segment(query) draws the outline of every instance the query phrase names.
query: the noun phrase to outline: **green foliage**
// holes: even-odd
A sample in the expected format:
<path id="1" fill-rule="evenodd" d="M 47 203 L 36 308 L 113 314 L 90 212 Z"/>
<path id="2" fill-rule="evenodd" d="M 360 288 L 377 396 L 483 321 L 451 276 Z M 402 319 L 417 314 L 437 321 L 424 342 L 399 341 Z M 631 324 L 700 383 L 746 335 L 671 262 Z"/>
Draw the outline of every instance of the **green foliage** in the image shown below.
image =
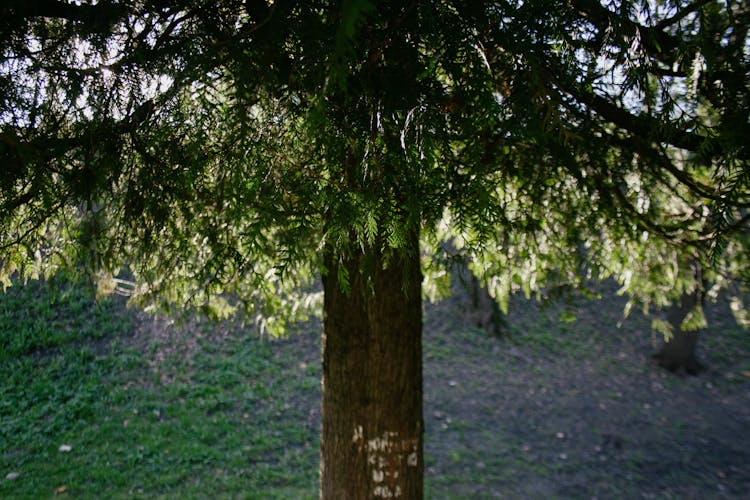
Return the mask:
<path id="1" fill-rule="evenodd" d="M 700 263 L 707 283 L 730 289 L 747 278 L 748 172 L 747 6 L 712 3 L 559 1 L 553 2 L 410 2 L 222 2 L 220 7 L 201 0 L 167 6 L 160 3 L 71 5 L 50 17 L 14 5 L 7 8 L 0 75 L 8 91 L 0 103 L 0 157 L 7 166 L 0 175 L 1 283 L 17 272 L 26 278 L 49 277 L 60 269 L 76 270 L 99 284 L 101 291 L 128 293 L 140 304 L 162 309 L 189 304 L 220 318 L 236 310 L 279 333 L 285 322 L 315 311 L 318 295 L 304 293 L 322 270 L 323 250 L 341 256 L 379 246 L 387 253 L 403 251 L 408 234 L 421 233 L 430 296 L 444 292 L 440 268 L 451 261 L 440 245 L 452 239 L 504 309 L 511 293 L 538 294 L 544 287 L 579 286 L 588 278 L 616 277 L 636 305 L 662 307 L 684 292 L 704 285 L 690 275 L 691 263 Z"/>

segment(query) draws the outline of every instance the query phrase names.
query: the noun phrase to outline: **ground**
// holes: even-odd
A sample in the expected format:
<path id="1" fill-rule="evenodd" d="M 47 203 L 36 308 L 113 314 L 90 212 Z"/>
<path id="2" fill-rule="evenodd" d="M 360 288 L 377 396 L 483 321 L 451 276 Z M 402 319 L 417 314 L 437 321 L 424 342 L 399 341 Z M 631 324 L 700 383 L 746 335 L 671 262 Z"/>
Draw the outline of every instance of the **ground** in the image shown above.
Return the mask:
<path id="1" fill-rule="evenodd" d="M 176 323 L 123 309 L 119 302 L 91 307 L 78 297 L 71 306 L 59 297 L 53 301 L 37 290 L 30 295 L 17 291 L 0 299 L 0 342 L 7 355 L 1 359 L 0 446 L 0 498 L 50 497 L 56 494 L 78 497 L 181 497 L 314 498 L 317 493 L 317 443 L 319 428 L 319 322 L 300 325 L 296 333 L 284 339 L 259 338 L 254 329 L 235 323 L 214 324 L 195 318 Z M 712 304 L 699 355 L 709 370 L 697 377 L 675 376 L 655 366 L 648 358 L 659 346 L 647 319 L 635 313 L 618 327 L 624 300 L 606 285 L 599 300 L 579 299 L 542 306 L 518 296 L 511 303 L 501 338 L 464 324 L 461 296 L 425 306 L 424 337 L 426 498 L 747 498 L 750 486 L 750 334 L 732 323 L 725 303 Z M 32 318 L 69 333 L 62 338 L 31 322 Z M 51 304 L 28 313 L 18 304 Z M 82 309 L 77 315 L 61 306 Z"/>
<path id="2" fill-rule="evenodd" d="M 450 303 L 427 308 L 425 370 L 428 468 L 427 484 L 436 497 L 481 498 L 746 498 L 750 491 L 750 345 L 747 334 L 732 322 L 726 303 L 710 305 L 710 327 L 704 337 L 699 354 L 710 370 L 699 377 L 674 376 L 648 361 L 661 339 L 651 334 L 650 321 L 636 313 L 618 327 L 624 304 L 612 286 L 605 286 L 600 300 L 579 299 L 568 305 L 558 303 L 543 307 L 518 297 L 511 302 L 504 338 L 498 339 L 455 325 Z M 561 321 L 566 310 L 578 318 L 572 322 Z"/>

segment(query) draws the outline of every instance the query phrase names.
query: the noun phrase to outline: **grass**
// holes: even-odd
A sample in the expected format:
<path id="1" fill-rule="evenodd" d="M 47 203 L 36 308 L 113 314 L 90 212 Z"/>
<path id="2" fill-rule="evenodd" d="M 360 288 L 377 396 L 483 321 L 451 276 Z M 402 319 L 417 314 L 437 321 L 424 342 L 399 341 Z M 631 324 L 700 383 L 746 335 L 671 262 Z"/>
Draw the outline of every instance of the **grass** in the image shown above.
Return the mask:
<path id="1" fill-rule="evenodd" d="M 552 353 L 564 353 L 571 356 L 580 357 L 586 355 L 586 347 L 590 347 L 602 338 L 603 332 L 595 330 L 581 321 L 577 321 L 573 313 L 574 309 L 555 303 L 553 304 L 536 304 L 532 306 L 534 313 L 515 319 L 507 328 L 507 335 L 515 345 L 532 348 L 536 355 L 543 356 Z"/>
<path id="2" fill-rule="evenodd" d="M 270 340 L 236 324 L 212 324 L 193 318 L 179 324 L 139 320 L 116 299 L 94 303 L 85 289 L 62 282 L 54 286 L 32 284 L 12 288 L 0 298 L 0 498 L 317 498 L 320 376 L 317 323 L 292 339 Z M 576 322 L 560 324 L 560 308 L 522 304 L 509 319 L 508 337 L 500 339 L 460 323 L 451 307 L 427 308 L 425 336 L 425 498 L 542 498 L 711 497 L 720 485 L 728 498 L 744 498 L 750 478 L 746 472 L 747 452 L 735 438 L 746 430 L 738 416 L 745 409 L 750 335 L 731 325 L 713 331 L 704 346 L 712 372 L 697 380 L 667 376 L 648 364 L 648 334 L 637 321 L 615 329 L 621 310 L 619 302 L 604 308 L 598 304 Z M 623 445 L 612 447 L 606 437 L 622 438 Z M 565 441 L 554 437 L 564 430 Z"/>
<path id="3" fill-rule="evenodd" d="M 216 495 L 267 498 L 312 498 L 317 495 L 318 425 L 307 425 L 307 400 L 317 401 L 318 372 L 301 366 L 294 350 L 278 349 L 276 344 L 236 331 L 220 342 L 204 335 L 188 357 L 180 347 L 153 338 L 142 348 L 117 340 L 132 334 L 133 324 L 116 301 L 93 302 L 81 288 L 66 284 L 51 288 L 33 284 L 12 289 L 0 299 L 0 478 L 0 498 L 47 498 L 62 493 L 81 498 L 156 497 L 197 498 Z M 184 337 L 176 343 L 189 343 Z"/>

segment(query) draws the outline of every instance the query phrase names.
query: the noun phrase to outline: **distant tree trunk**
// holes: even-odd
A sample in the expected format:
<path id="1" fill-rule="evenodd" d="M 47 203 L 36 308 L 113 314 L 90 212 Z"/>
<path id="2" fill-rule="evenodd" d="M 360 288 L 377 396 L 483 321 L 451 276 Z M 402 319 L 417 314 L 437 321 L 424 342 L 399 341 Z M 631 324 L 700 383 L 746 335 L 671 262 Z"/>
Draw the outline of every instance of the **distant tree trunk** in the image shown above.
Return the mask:
<path id="1" fill-rule="evenodd" d="M 341 262 L 329 251 L 325 258 L 327 272 L 324 281 L 323 390 L 321 448 L 321 498 L 332 499 L 399 498 L 418 499 L 423 497 L 423 462 L 422 361 L 421 336 L 422 325 L 421 278 L 418 237 L 415 233 L 411 239 L 409 252 L 402 258 L 394 257 L 384 270 L 383 254 L 377 249 L 351 255 Z M 349 293 L 342 292 L 337 278 L 340 264 L 349 272 Z M 360 273 L 363 266 L 370 272 Z"/>
<path id="2" fill-rule="evenodd" d="M 462 309 L 464 322 L 496 336 L 501 336 L 505 325 L 505 318 L 499 306 L 489 293 L 486 287 L 482 285 L 480 281 L 469 268 L 467 262 L 459 262 L 454 267 L 458 270 L 459 285 L 464 289 L 466 296 Z"/>
<path id="3" fill-rule="evenodd" d="M 665 342 L 659 352 L 654 355 L 660 366 L 674 372 L 684 372 L 691 375 L 695 375 L 701 372 L 704 368 L 697 359 L 695 352 L 699 331 L 683 331 L 681 327 L 682 323 L 690 312 L 702 301 L 703 293 L 700 289 L 688 294 L 683 294 L 679 303 L 672 306 L 667 313 L 667 319 L 672 326 L 673 334 L 669 342 Z"/>
<path id="4" fill-rule="evenodd" d="M 469 267 L 469 259 L 464 255 L 452 261 L 451 269 L 452 273 L 451 280 L 451 294 L 462 298 L 460 305 L 463 322 L 497 336 L 501 336 L 506 325 L 505 317 L 498 304 L 488 291 L 487 287 L 483 286 L 478 278 Z M 441 244 L 446 253 L 455 256 L 459 256 L 452 239 Z"/>

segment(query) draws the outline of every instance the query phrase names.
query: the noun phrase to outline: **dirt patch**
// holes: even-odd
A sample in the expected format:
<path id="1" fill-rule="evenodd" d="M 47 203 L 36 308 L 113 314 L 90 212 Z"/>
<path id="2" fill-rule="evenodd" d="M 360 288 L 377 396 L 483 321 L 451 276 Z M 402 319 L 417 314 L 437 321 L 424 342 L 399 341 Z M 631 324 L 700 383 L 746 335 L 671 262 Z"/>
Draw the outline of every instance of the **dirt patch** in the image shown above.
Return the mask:
<path id="1" fill-rule="evenodd" d="M 427 473 L 428 490 L 435 496 L 533 498 L 744 498 L 750 490 L 750 439 L 750 380 L 747 366 L 750 344 L 729 318 L 727 304 L 719 303 L 709 310 L 711 326 L 699 352 L 710 370 L 700 377 L 679 377 L 668 373 L 648 361 L 659 340 L 651 334 L 649 319 L 634 315 L 617 328 L 624 302 L 610 285 L 603 290 L 603 300 L 591 301 L 580 299 L 568 305 L 558 303 L 545 307 L 518 297 L 512 301 L 506 323 L 506 337 L 499 339 L 456 323 L 460 301 L 452 299 L 427 308 L 425 331 L 425 397 Z M 575 322 L 560 321 L 566 308 L 578 317 Z"/>

